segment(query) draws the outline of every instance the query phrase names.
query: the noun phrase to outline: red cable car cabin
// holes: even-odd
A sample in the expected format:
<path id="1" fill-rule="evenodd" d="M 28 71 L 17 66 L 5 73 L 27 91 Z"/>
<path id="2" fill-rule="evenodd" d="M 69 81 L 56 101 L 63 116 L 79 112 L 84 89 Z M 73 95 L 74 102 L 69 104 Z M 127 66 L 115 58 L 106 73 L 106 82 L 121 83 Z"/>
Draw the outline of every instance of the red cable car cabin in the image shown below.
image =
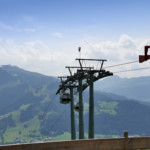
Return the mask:
<path id="1" fill-rule="evenodd" d="M 148 55 L 148 48 L 150 48 L 150 46 L 145 46 L 145 50 L 143 51 L 145 51 L 145 55 L 139 55 L 139 63 L 143 63 L 143 62 L 148 60 L 149 58 L 150 60 L 150 55 Z"/>

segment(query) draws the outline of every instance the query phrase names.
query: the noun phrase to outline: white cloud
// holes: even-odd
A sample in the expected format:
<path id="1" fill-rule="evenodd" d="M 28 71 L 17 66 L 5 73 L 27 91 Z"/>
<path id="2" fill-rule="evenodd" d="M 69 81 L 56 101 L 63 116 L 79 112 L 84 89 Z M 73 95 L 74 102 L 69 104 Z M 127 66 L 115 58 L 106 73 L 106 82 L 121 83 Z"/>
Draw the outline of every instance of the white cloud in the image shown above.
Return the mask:
<path id="1" fill-rule="evenodd" d="M 6 30 L 17 32 L 36 32 L 37 29 L 40 29 L 38 28 L 15 28 L 9 25 L 3 24 L 5 23 L 0 22 L 0 28 Z"/>
<path id="2" fill-rule="evenodd" d="M 115 42 L 113 41 L 109 41 L 96 43 L 92 43 L 89 41 L 79 43 L 82 45 L 70 44 L 70 47 L 66 46 L 67 47 L 65 51 L 61 51 L 61 46 L 60 50 L 52 49 L 43 42 L 41 41 L 37 41 L 27 42 L 22 44 L 18 44 L 12 40 L 0 40 L 0 65 L 10 64 L 18 66 L 28 70 L 34 71 L 49 75 L 55 75 L 55 76 L 68 74 L 68 70 L 64 67 L 68 65 L 73 66 L 80 65 L 75 60 L 79 55 L 77 49 L 78 45 L 82 47 L 81 52 L 81 58 L 87 58 L 108 59 L 104 66 L 108 66 L 128 62 L 138 60 L 139 54 L 144 54 L 144 45 L 149 44 L 150 46 L 150 39 L 137 40 L 130 37 L 126 35 L 122 35 L 119 40 Z M 127 70 L 137 68 L 150 66 L 150 60 L 142 64 L 137 63 L 118 67 L 110 68 L 106 69 L 114 72 L 122 70 Z M 123 77 L 133 77 L 137 76 L 150 75 L 150 70 L 143 70 L 139 71 L 123 73 L 117 74 Z"/>
<path id="3" fill-rule="evenodd" d="M 97 43 L 91 43 L 86 41 L 86 43 L 84 42 L 83 46 L 86 51 L 81 53 L 83 53 L 83 56 L 85 56 L 89 58 L 96 58 L 107 59 L 107 61 L 104 66 L 110 66 L 122 63 L 130 62 L 134 61 L 138 61 L 139 57 L 139 53 L 140 55 L 144 54 L 144 46 L 146 45 L 150 45 L 150 39 L 137 40 L 132 38 L 127 35 L 122 35 L 119 40 L 115 42 L 109 41 Z M 146 67 L 150 66 L 150 61 L 142 64 L 138 63 L 126 65 L 118 67 L 110 68 L 107 69 L 111 71 L 114 72 L 123 70 L 136 69 L 134 68 Z M 150 70 L 140 70 L 142 71 L 129 72 L 117 74 L 123 77 L 128 77 L 139 76 L 150 75 Z M 87 54 L 86 52 L 87 50 Z"/>
<path id="4" fill-rule="evenodd" d="M 72 57 L 68 56 L 69 53 L 64 54 L 66 53 L 59 51 L 59 52 L 54 51 L 51 49 L 41 41 L 26 42 L 26 43 L 19 45 L 21 44 L 16 44 L 15 42 L 11 40 L 7 40 L 7 41 L 2 40 L 1 42 L 0 40 L 0 65 L 10 64 L 18 66 L 28 70 L 34 71 L 49 75 L 55 75 L 55 76 L 64 74 L 65 73 L 64 71 L 65 69 L 68 74 L 68 72 L 65 68 L 65 65 L 72 63 L 73 59 L 74 61 L 73 54 Z"/>
<path id="5" fill-rule="evenodd" d="M 63 37 L 62 33 L 58 32 L 53 32 L 52 35 L 56 37 L 61 38 Z"/>
<path id="6" fill-rule="evenodd" d="M 0 28 L 7 30 L 13 30 L 13 27 L 12 27 L 1 22 L 0 23 Z"/>

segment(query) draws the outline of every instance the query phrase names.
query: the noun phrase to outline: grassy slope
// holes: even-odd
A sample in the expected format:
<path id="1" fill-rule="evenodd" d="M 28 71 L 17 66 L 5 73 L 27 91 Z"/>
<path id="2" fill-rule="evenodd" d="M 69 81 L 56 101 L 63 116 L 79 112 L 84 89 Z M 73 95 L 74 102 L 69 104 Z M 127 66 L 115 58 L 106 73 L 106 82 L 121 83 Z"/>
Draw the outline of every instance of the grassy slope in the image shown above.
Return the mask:
<path id="1" fill-rule="evenodd" d="M 26 104 L 28 105 L 22 105 L 19 110 L 15 111 L 11 113 L 12 115 L 13 121 L 14 119 L 16 123 L 16 127 L 7 128 L 7 129 L 4 135 L 5 141 L 5 143 L 25 142 L 32 142 L 36 140 L 41 140 L 45 141 L 46 139 L 50 139 L 50 138 L 46 136 L 42 136 L 39 131 L 40 126 L 40 122 L 38 118 L 38 114 L 33 118 L 30 120 L 25 122 L 21 122 L 19 121 L 20 111 L 23 110 L 27 109 L 30 105 L 31 104 Z M 100 104 L 99 105 L 96 110 L 96 113 L 100 113 L 104 112 L 110 114 L 115 115 L 116 113 L 114 109 L 117 107 L 117 103 L 114 103 L 102 101 L 98 103 Z M 67 132 L 64 133 L 64 134 L 54 137 L 51 138 L 52 141 L 59 141 L 66 140 L 70 140 L 71 134 Z M 112 135 L 96 135 L 97 138 L 112 137 L 114 136 Z M 87 113 L 88 111 L 88 103 L 85 103 L 84 105 L 85 109 L 84 113 Z M 7 117 L 10 113 L 7 114 L 2 117 Z M 89 135 L 85 134 L 85 137 L 88 138 L 88 136 Z M 26 126 L 28 127 L 25 127 Z"/>
<path id="2" fill-rule="evenodd" d="M 31 104 L 24 105 L 24 103 L 19 109 L 19 110 L 6 114 L 2 117 L 6 117 L 12 114 L 12 117 L 16 124 L 16 127 L 11 127 L 7 128 L 7 129 L 4 135 L 5 143 L 9 143 L 24 142 L 31 142 L 37 140 L 43 140 L 48 137 L 44 137 L 40 134 L 39 130 L 40 126 L 40 120 L 38 118 L 38 114 L 34 116 L 35 117 L 30 120 L 25 122 L 21 122 L 19 119 L 21 110 L 26 110 Z M 35 89 L 30 87 L 30 89 L 33 93 L 35 96 L 46 95 L 44 99 L 40 102 L 42 103 L 48 100 L 48 93 L 47 96 L 45 92 L 47 85 L 44 85 L 41 89 L 41 90 L 35 92 Z M 1 143 L 1 138 L 0 141 Z"/>

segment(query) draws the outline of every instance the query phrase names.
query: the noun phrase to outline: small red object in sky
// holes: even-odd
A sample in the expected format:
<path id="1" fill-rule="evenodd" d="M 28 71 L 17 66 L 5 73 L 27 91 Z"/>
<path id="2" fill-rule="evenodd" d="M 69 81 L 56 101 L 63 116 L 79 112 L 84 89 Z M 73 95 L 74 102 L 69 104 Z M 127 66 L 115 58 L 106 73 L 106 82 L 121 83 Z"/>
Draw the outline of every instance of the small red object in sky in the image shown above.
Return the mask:
<path id="1" fill-rule="evenodd" d="M 145 46 L 145 55 L 139 55 L 139 63 L 141 63 L 148 60 L 149 58 L 150 60 L 150 55 L 148 55 L 148 48 L 150 48 L 150 46 Z"/>

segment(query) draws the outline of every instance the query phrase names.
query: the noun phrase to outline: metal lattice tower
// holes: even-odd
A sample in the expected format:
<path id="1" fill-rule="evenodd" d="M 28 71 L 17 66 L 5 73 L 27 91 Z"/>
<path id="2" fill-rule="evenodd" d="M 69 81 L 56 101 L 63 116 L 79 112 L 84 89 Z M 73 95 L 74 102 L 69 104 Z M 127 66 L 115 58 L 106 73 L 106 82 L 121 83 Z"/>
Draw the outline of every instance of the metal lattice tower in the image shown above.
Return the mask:
<path id="1" fill-rule="evenodd" d="M 79 59 L 75 59 L 79 62 L 79 66 L 66 66 L 66 68 L 68 68 L 70 75 L 65 78 L 65 80 L 64 81 L 61 77 L 61 84 L 56 94 L 60 93 L 61 89 L 65 91 L 69 89 L 70 90 L 71 100 L 70 104 L 71 116 L 71 135 L 72 139 L 75 139 L 75 123 L 73 105 L 73 90 L 75 87 L 76 91 L 75 93 L 79 93 L 79 139 L 84 139 L 84 125 L 83 106 L 83 98 L 82 94 L 84 90 L 88 87 L 89 87 L 89 130 L 88 137 L 91 138 L 89 139 L 94 138 L 94 82 L 100 79 L 113 75 L 114 74 L 110 72 L 103 69 L 103 65 L 106 60 L 100 59 L 85 59 L 77 58 Z M 83 66 L 83 65 L 82 61 L 99 62 L 100 66 L 98 69 L 88 66 L 90 67 Z M 78 70 L 73 74 L 71 70 L 73 68 L 74 68 Z"/>

